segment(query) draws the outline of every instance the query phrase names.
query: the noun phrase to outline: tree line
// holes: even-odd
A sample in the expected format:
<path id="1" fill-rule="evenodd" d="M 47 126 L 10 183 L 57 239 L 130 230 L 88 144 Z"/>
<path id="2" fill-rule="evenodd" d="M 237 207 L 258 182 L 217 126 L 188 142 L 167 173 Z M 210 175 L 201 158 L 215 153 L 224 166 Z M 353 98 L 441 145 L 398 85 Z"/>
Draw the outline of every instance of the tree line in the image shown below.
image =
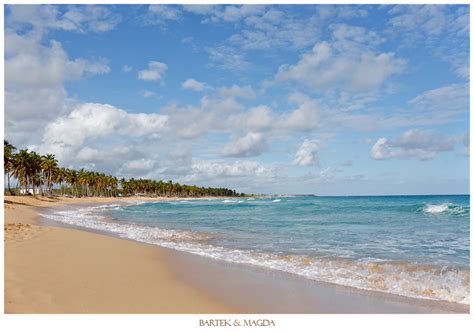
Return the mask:
<path id="1" fill-rule="evenodd" d="M 166 182 L 150 179 L 118 178 L 112 175 L 83 169 L 78 170 L 61 167 L 53 154 L 40 155 L 34 151 L 28 151 L 28 149 L 22 149 L 15 153 L 17 149 L 4 139 L 4 173 L 7 178 L 8 192 L 12 195 L 22 193 L 28 193 L 31 188 L 34 196 L 39 190 L 42 195 L 46 194 L 51 195 L 55 194 L 79 197 L 88 197 L 93 196 L 106 197 L 129 196 L 139 195 L 146 196 L 168 196 L 189 197 L 212 196 L 243 196 L 234 190 L 223 188 L 202 187 L 177 183 L 170 180 Z M 11 177 L 16 178 L 16 188 L 11 188 Z"/>

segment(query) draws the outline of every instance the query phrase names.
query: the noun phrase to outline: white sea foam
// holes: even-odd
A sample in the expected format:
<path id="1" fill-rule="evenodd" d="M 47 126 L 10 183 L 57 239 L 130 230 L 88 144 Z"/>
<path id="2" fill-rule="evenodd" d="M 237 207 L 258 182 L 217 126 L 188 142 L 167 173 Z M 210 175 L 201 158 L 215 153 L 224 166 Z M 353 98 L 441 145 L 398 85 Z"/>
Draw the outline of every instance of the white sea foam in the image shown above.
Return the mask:
<path id="1" fill-rule="evenodd" d="M 281 202 L 281 199 L 275 199 L 273 200 L 271 201 L 273 202 Z"/>
<path id="2" fill-rule="evenodd" d="M 424 212 L 429 213 L 436 214 L 444 212 L 448 210 L 449 209 L 449 205 L 448 203 L 444 203 L 442 204 L 437 205 L 435 204 L 426 204 L 423 210 Z"/>
<path id="3" fill-rule="evenodd" d="M 210 233 L 160 229 L 156 227 L 126 223 L 111 222 L 104 216 L 96 213 L 102 209 L 115 208 L 109 205 L 90 208 L 83 208 L 57 212 L 43 216 L 63 223 L 111 233 L 116 236 L 175 249 L 230 262 L 255 265 L 296 274 L 314 280 L 323 281 L 368 290 L 373 290 L 411 297 L 446 301 L 469 304 L 469 270 L 390 261 L 368 258 L 358 260 L 333 257 L 318 257 L 302 255 L 289 255 L 233 249 L 210 245 L 209 241 L 217 234 Z"/>
<path id="4" fill-rule="evenodd" d="M 427 203 L 423 208 L 423 212 L 429 214 L 441 214 L 445 213 L 455 215 L 461 215 L 465 214 L 469 212 L 469 208 L 461 205 L 457 205 L 452 203 L 432 204 Z"/>

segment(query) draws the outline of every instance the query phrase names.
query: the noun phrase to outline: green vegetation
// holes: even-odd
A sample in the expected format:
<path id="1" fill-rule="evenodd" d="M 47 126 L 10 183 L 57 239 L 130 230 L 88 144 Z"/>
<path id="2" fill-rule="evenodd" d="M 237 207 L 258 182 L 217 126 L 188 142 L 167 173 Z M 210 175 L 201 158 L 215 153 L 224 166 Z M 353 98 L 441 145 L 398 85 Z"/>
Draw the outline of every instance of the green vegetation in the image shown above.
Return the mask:
<path id="1" fill-rule="evenodd" d="M 16 193 L 27 193 L 31 190 L 33 196 L 38 193 L 52 195 L 68 195 L 76 197 L 93 196 L 105 197 L 128 196 L 166 196 L 189 197 L 214 196 L 243 196 L 234 190 L 226 188 L 208 188 L 177 183 L 152 180 L 152 179 L 119 179 L 114 176 L 83 169 L 78 170 L 60 167 L 54 155 L 50 154 L 42 156 L 35 152 L 22 149 L 15 154 L 16 148 L 4 139 L 4 170 L 8 185 L 8 192 L 12 195 Z M 11 190 L 10 183 L 11 176 L 17 180 L 17 185 L 15 191 Z"/>

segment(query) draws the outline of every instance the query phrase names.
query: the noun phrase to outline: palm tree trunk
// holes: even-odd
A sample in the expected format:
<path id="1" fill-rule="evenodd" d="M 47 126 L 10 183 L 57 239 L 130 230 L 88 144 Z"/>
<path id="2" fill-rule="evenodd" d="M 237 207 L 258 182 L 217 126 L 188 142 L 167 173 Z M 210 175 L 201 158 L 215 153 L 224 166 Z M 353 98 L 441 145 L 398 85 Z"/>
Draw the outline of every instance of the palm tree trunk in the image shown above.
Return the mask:
<path id="1" fill-rule="evenodd" d="M 13 195 L 13 193 L 10 186 L 10 179 L 11 175 L 9 171 L 7 174 L 8 184 L 8 189 L 10 193 L 10 195 Z"/>

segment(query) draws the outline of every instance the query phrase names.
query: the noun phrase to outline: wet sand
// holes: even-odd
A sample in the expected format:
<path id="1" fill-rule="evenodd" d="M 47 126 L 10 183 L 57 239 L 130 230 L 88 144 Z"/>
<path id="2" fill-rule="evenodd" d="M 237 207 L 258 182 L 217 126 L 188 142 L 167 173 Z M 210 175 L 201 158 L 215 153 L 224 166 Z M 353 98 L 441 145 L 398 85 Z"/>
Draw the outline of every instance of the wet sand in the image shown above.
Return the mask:
<path id="1" fill-rule="evenodd" d="M 469 306 L 425 300 L 417 300 L 383 293 L 363 291 L 310 280 L 287 273 L 241 264 L 233 264 L 191 254 L 71 228 L 44 226 L 36 215 L 41 209 L 67 204 L 92 204 L 130 200 L 113 198 L 71 199 L 34 199 L 30 197 L 7 197 L 5 203 L 5 313 L 12 313 L 465 313 L 469 312 Z"/>

